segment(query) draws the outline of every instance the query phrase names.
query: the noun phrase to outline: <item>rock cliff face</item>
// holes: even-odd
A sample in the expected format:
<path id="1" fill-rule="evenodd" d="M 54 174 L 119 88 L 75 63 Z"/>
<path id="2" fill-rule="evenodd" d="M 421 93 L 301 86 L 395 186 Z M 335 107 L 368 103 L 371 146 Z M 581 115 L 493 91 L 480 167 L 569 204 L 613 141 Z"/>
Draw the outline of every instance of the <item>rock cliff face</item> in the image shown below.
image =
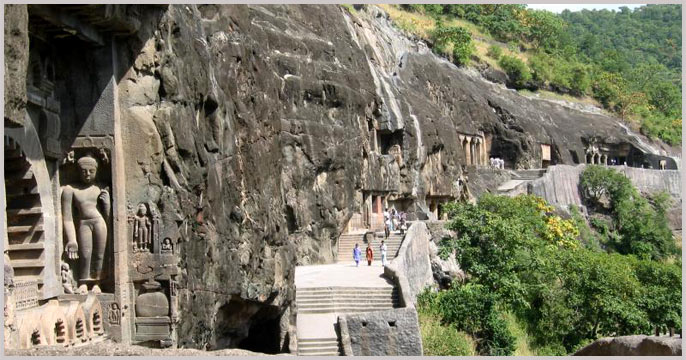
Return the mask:
<path id="1" fill-rule="evenodd" d="M 529 99 L 483 79 L 476 71 L 457 67 L 436 56 L 424 44 L 407 38 L 397 31 L 383 12 L 374 6 L 364 7 L 352 14 L 338 6 L 304 6 L 173 5 L 162 7 L 120 7 L 124 18 L 134 18 L 122 29 L 106 28 L 104 32 L 125 31 L 127 38 L 96 36 L 89 39 L 95 44 L 71 49 L 74 55 L 56 53 L 68 74 L 58 92 L 63 94 L 62 134 L 57 135 L 56 163 L 78 135 L 89 135 L 90 123 L 113 133 L 116 164 L 111 176 L 119 180 L 113 203 L 133 206 L 144 201 L 172 240 L 178 260 L 173 289 L 171 277 L 165 279 L 174 298 L 172 312 L 178 346 L 214 349 L 236 346 L 269 353 L 294 350 L 294 270 L 296 265 L 332 262 L 337 257 L 337 239 L 351 219 L 380 194 L 403 203 L 414 218 L 427 218 L 435 209 L 435 199 L 458 199 L 465 190 L 465 172 L 474 173 L 475 165 L 486 165 L 489 156 L 503 158 L 508 168 L 541 168 L 543 145 L 551 146 L 550 164 L 584 162 L 586 149 L 593 144 L 622 148 L 640 162 L 644 151 L 665 155 L 659 146 L 628 132 L 612 117 L 574 110 L 555 103 Z M 6 114 L 16 121 L 5 126 L 21 125 L 29 48 L 26 42 L 26 8 L 6 8 L 6 56 L 17 59 L 16 68 L 6 68 Z M 112 287 L 121 299 L 135 289 L 125 277 Z M 124 206 L 117 205 L 117 229 L 126 229 Z M 58 10 L 77 13 L 88 10 L 65 7 Z"/>
<path id="2" fill-rule="evenodd" d="M 336 240 L 355 210 L 360 208 L 362 190 L 389 191 L 414 200 L 419 209 L 426 209 L 425 195 L 456 197 L 460 191 L 457 181 L 467 160 L 458 134 L 483 134 L 490 139 L 490 155 L 503 157 L 509 166 L 519 168 L 540 167 L 541 143 L 552 144 L 553 159 L 560 163 L 578 162 L 589 138 L 598 137 L 614 142 L 634 141 L 612 117 L 575 111 L 549 102 L 532 100 L 483 80 L 476 72 L 459 69 L 432 54 L 428 48 L 399 34 L 380 10 L 370 7 L 351 15 L 337 6 L 281 6 L 173 5 L 159 12 L 159 19 L 138 31 L 139 43 L 121 51 L 119 95 L 125 143 L 128 197 L 154 197 L 163 216 L 178 222 L 181 235 L 179 345 L 205 344 L 209 347 L 254 346 L 264 338 L 273 339 L 269 351 L 286 350 L 292 315 L 294 265 L 329 262 L 336 257 Z M 390 155 L 387 150 L 399 144 L 399 156 Z"/>

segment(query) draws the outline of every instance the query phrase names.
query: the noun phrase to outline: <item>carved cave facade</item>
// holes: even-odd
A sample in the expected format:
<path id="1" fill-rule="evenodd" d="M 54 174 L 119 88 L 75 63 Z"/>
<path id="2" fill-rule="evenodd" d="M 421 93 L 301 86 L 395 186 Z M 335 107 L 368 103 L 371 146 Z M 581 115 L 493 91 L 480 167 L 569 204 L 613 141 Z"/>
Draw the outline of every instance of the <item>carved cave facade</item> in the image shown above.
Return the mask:
<path id="1" fill-rule="evenodd" d="M 171 288 L 176 282 L 178 260 L 174 251 L 178 236 L 177 222 L 161 220 L 155 199 L 127 194 L 117 100 L 118 84 L 124 64 L 117 64 L 118 46 L 140 26 L 139 7 L 131 5 L 96 5 L 68 8 L 40 5 L 27 5 L 28 25 L 25 29 L 29 42 L 26 76 L 26 106 L 21 118 L 5 118 L 4 155 L 6 173 L 2 199 L 8 226 L 4 244 L 6 265 L 11 271 L 10 285 L 5 281 L 5 348 L 28 348 L 40 345 L 75 345 L 85 343 L 106 335 L 115 341 L 173 347 L 176 315 L 176 291 Z"/>

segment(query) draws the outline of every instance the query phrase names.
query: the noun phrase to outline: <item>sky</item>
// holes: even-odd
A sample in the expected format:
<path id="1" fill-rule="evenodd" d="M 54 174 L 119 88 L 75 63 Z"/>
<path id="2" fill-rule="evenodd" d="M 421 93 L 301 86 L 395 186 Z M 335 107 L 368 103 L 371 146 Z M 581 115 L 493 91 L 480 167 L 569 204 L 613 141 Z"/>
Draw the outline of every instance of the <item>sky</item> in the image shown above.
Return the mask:
<path id="1" fill-rule="evenodd" d="M 571 11 L 579 11 L 583 9 L 603 9 L 614 10 L 618 11 L 620 7 L 625 6 L 631 9 L 641 6 L 646 4 L 528 4 L 527 7 L 534 9 L 542 9 L 550 11 L 556 13 L 561 13 L 564 9 L 568 9 Z"/>

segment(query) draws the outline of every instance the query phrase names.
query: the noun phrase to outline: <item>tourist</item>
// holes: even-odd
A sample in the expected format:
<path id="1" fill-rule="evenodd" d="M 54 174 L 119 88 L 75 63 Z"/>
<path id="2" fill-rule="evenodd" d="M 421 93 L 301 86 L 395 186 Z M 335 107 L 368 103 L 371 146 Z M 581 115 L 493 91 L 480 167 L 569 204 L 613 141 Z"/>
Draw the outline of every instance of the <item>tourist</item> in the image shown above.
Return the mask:
<path id="1" fill-rule="evenodd" d="M 391 219 L 390 227 L 390 231 L 392 232 L 396 230 L 396 226 L 397 222 L 396 220 L 397 216 L 397 212 L 396 212 L 395 208 L 392 208 L 390 212 L 390 221 Z"/>
<path id="2" fill-rule="evenodd" d="M 386 242 L 382 240 L 380 248 L 381 254 L 382 267 L 385 267 L 386 265 L 387 247 L 385 243 Z"/>
<path id="3" fill-rule="evenodd" d="M 356 263 L 356 266 L 359 267 L 359 263 L 361 254 L 361 250 L 359 247 L 358 243 L 356 243 L 354 248 L 353 251 L 353 258 Z"/>
<path id="4" fill-rule="evenodd" d="M 368 266 L 371 266 L 373 259 L 373 251 L 369 242 L 366 251 L 366 258 L 368 262 Z"/>
<path id="5" fill-rule="evenodd" d="M 387 219 L 386 217 L 384 224 L 384 228 L 385 238 L 388 238 L 390 234 L 391 224 L 391 220 L 389 216 Z"/>

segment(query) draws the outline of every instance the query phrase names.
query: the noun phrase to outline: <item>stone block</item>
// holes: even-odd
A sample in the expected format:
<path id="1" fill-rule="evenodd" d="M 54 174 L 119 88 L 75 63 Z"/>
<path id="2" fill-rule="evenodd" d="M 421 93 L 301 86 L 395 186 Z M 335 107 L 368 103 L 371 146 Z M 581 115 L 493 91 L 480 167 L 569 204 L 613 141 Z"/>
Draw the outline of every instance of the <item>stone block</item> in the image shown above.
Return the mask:
<path id="1" fill-rule="evenodd" d="M 397 309 L 356 314 L 342 315 L 338 317 L 338 324 L 341 335 L 341 340 L 345 354 L 349 356 L 421 356 L 423 352 L 417 312 L 414 308 L 401 308 Z"/>

